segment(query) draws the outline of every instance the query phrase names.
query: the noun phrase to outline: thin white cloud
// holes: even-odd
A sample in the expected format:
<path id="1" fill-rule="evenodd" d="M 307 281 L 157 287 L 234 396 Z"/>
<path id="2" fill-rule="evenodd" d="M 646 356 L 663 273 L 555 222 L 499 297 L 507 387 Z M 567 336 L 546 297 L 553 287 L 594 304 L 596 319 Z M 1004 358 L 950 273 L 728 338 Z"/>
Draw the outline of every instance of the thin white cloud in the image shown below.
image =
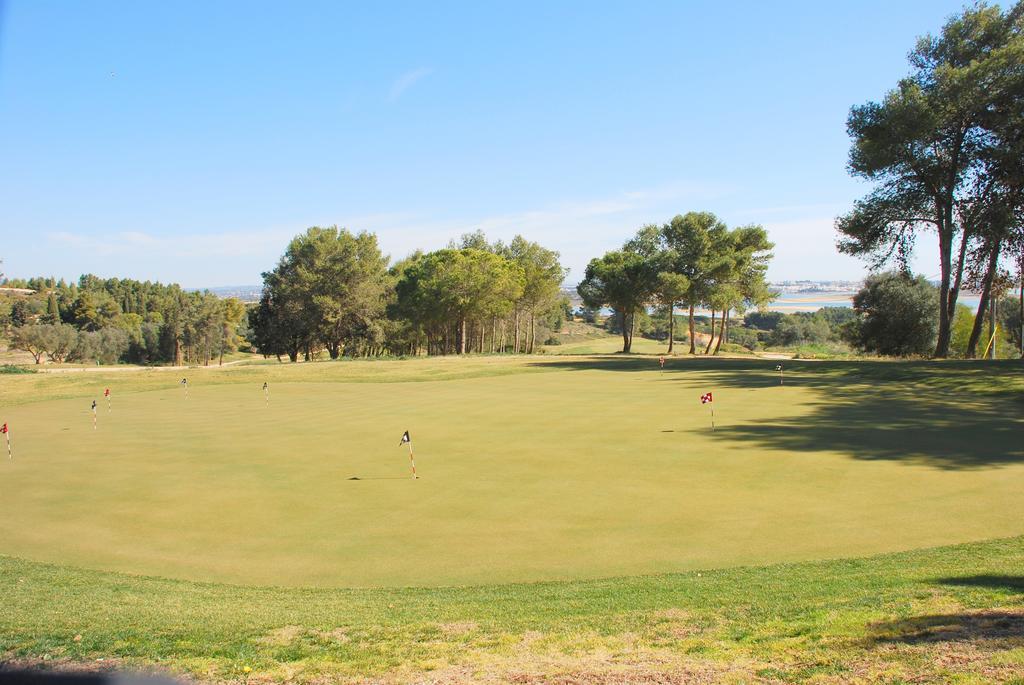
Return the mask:
<path id="1" fill-rule="evenodd" d="M 46 237 L 51 246 L 82 250 L 100 256 L 148 257 L 159 256 L 177 258 L 231 258 L 262 254 L 269 249 L 282 249 L 295 233 L 290 228 L 258 231 L 235 231 L 216 233 L 179 234 L 172 237 L 159 236 L 139 231 L 126 231 L 95 235 L 82 235 L 65 231 L 49 233 Z"/>
<path id="2" fill-rule="evenodd" d="M 732 188 L 687 181 L 675 181 L 644 188 L 623 190 L 600 197 L 570 199 L 541 206 L 487 215 L 453 216 L 406 210 L 360 214 L 330 213 L 299 218 L 285 226 L 206 233 L 198 231 L 172 236 L 137 230 L 89 234 L 66 231 L 47 234 L 48 246 L 62 252 L 110 259 L 103 263 L 168 264 L 168 259 L 189 261 L 188 270 L 176 265 L 171 276 L 184 270 L 194 271 L 202 265 L 216 265 L 217 273 L 188 279 L 198 286 L 258 281 L 258 272 L 271 268 L 281 256 L 290 239 L 311 225 L 339 225 L 354 231 L 376 232 L 383 252 L 398 260 L 417 249 L 434 250 L 465 233 L 481 229 L 493 240 L 510 241 L 517 233 L 560 252 L 564 266 L 571 268 L 570 283 L 580 279 L 588 260 L 608 250 L 617 249 L 645 223 L 663 223 L 680 211 L 719 205 L 736 193 Z M 762 221 L 777 246 L 772 275 L 804 274 L 820 270 L 822 243 L 834 243 L 831 212 L 803 213 L 788 217 L 781 212 Z M 739 207 L 735 212 L 724 211 L 719 214 L 732 224 L 745 210 Z M 836 260 L 849 270 L 848 258 Z"/>
<path id="3" fill-rule="evenodd" d="M 420 67 L 402 74 L 392 85 L 389 94 L 389 101 L 393 102 L 398 100 L 404 92 L 414 85 L 418 81 L 432 73 L 433 69 L 424 67 Z"/>

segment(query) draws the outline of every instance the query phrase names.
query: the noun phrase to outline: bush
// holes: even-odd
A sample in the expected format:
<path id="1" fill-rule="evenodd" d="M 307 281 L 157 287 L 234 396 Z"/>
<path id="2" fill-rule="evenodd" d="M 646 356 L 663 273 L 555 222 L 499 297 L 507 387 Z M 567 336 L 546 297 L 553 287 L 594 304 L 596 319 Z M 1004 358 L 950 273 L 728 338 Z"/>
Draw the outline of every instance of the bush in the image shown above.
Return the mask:
<path id="1" fill-rule="evenodd" d="M 10 364 L 6 364 L 1 366 L 0 367 L 0 374 L 23 374 L 36 373 L 36 370 Z"/>
<path id="2" fill-rule="evenodd" d="M 938 290 L 923 277 L 896 272 L 888 272 L 867 277 L 863 288 L 854 296 L 854 307 L 857 317 L 846 330 L 849 342 L 858 349 L 883 355 L 904 357 L 929 354 L 935 344 L 937 333 Z"/>

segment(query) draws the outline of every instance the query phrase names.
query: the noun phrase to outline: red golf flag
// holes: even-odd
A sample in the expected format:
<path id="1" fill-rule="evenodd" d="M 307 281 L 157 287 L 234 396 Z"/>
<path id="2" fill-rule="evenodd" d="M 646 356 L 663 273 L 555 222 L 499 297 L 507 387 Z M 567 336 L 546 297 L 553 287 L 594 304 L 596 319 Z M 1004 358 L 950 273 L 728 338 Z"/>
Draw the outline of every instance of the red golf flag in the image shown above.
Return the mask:
<path id="1" fill-rule="evenodd" d="M 0 428 L 0 434 L 4 434 L 8 433 L 8 428 L 7 423 L 4 423 Z"/>
<path id="2" fill-rule="evenodd" d="M 108 388 L 106 388 L 104 392 L 104 396 L 107 397 L 111 396 L 110 395 L 110 389 Z"/>
<path id="3" fill-rule="evenodd" d="M 713 402 L 712 392 L 708 392 L 700 396 L 701 404 L 705 404 Z"/>

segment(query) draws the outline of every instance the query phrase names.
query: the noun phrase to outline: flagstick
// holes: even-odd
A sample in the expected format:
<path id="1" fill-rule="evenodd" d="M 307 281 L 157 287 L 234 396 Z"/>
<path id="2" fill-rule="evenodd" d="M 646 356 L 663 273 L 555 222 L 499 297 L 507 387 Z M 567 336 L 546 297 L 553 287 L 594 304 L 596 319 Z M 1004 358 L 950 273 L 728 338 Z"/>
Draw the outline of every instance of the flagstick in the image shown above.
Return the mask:
<path id="1" fill-rule="evenodd" d="M 111 413 L 111 399 L 109 395 L 107 395 L 108 407 L 108 414 Z"/>
<path id="2" fill-rule="evenodd" d="M 8 452 L 9 456 L 9 460 L 13 460 L 12 450 L 11 445 L 10 432 L 8 428 L 8 431 L 5 433 Z"/>
<path id="3" fill-rule="evenodd" d="M 97 413 L 95 408 L 93 408 L 94 430 L 94 431 L 97 430 Z"/>
<path id="4" fill-rule="evenodd" d="M 269 388 L 265 387 L 264 390 L 265 390 L 265 394 L 266 406 L 269 406 Z"/>
<path id="5" fill-rule="evenodd" d="M 411 439 L 408 444 L 409 444 L 409 452 L 412 474 L 412 479 L 418 479 L 416 472 L 415 464 L 414 460 L 413 447 Z"/>
<path id="6" fill-rule="evenodd" d="M 712 430 L 714 433 L 715 429 L 714 414 L 713 403 L 711 403 L 711 408 L 710 406 L 711 414 L 711 424 Z"/>
<path id="7" fill-rule="evenodd" d="M 784 368 L 780 368 L 780 385 L 784 385 Z"/>

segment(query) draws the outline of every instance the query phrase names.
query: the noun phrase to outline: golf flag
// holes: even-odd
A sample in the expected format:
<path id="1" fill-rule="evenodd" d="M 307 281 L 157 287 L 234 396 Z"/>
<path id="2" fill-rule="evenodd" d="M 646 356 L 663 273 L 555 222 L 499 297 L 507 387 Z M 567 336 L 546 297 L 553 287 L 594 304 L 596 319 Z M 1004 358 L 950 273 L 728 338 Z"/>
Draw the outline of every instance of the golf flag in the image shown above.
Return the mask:
<path id="1" fill-rule="evenodd" d="M 712 431 L 716 430 L 715 429 L 714 419 L 713 396 L 711 391 L 701 395 L 701 404 L 710 404 L 711 422 Z"/>
<path id="2" fill-rule="evenodd" d="M 408 444 L 412 476 L 413 479 L 417 479 L 416 469 L 414 460 L 413 449 L 410 433 L 407 429 L 403 434 L 399 444 L 400 448 L 404 444 Z"/>
<path id="3" fill-rule="evenodd" d="M 11 443 L 9 431 L 6 421 L 0 428 L 0 434 L 3 434 L 5 436 L 9 457 L 9 461 L 13 459 L 11 447 Z"/>
<path id="4" fill-rule="evenodd" d="M 94 430 L 98 429 L 97 428 L 97 402 L 95 399 L 92 401 L 91 410 L 93 415 L 94 423 Z"/>
<path id="5" fill-rule="evenodd" d="M 776 370 L 781 371 L 783 370 L 783 366 L 781 364 L 776 366 Z"/>
<path id="6" fill-rule="evenodd" d="M 660 356 L 659 361 L 660 367 L 663 369 L 665 365 L 665 358 L 664 356 Z"/>
<path id="7" fill-rule="evenodd" d="M 269 386 L 268 382 L 264 382 L 263 385 L 263 390 L 265 394 L 265 399 L 267 406 L 269 403 Z"/>
<path id="8" fill-rule="evenodd" d="M 180 382 L 183 387 L 184 387 L 185 397 L 187 400 L 188 396 L 188 387 L 187 378 L 183 377 Z"/>
<path id="9" fill-rule="evenodd" d="M 779 371 L 780 375 L 780 385 L 784 385 L 784 374 L 783 365 L 779 363 L 776 367 L 776 370 Z"/>
<path id="10" fill-rule="evenodd" d="M 108 406 L 108 413 L 110 413 L 111 409 L 111 397 L 110 390 L 109 388 L 105 388 L 104 392 L 104 396 L 107 400 Z"/>
<path id="11" fill-rule="evenodd" d="M 9 433 L 8 432 L 8 428 L 7 423 L 4 423 L 0 428 L 0 433 L 5 434 Z"/>

